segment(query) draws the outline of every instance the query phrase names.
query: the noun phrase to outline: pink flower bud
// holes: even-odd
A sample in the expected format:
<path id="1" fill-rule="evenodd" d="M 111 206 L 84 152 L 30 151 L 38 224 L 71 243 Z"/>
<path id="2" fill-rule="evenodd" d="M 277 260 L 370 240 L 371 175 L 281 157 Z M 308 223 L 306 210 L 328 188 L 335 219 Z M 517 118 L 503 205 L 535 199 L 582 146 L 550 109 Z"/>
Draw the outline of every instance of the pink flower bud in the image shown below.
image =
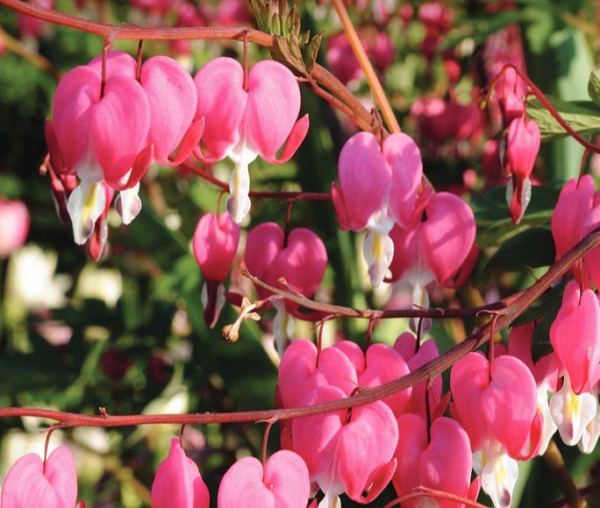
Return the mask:
<path id="1" fill-rule="evenodd" d="M 199 472 L 196 464 L 187 457 L 178 438 L 172 438 L 169 455 L 159 466 L 153 483 L 151 495 L 153 508 L 208 508 L 210 500 L 208 490 Z"/>
<path id="2" fill-rule="evenodd" d="M 13 252 L 20 248 L 25 243 L 29 231 L 30 221 L 30 216 L 26 205 L 21 201 L 11 201 L 0 198 L 0 259 L 8 257 Z"/>

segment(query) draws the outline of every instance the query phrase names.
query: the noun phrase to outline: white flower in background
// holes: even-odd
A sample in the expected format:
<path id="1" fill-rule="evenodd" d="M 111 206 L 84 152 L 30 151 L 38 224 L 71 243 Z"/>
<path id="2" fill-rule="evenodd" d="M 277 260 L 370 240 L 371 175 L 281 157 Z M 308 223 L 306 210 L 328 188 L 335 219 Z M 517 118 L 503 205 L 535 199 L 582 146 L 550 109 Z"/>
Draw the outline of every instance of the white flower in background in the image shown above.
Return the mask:
<path id="1" fill-rule="evenodd" d="M 6 301 L 13 306 L 22 308 L 31 311 L 61 307 L 66 304 L 66 291 L 71 287 L 72 281 L 68 275 L 55 275 L 58 260 L 56 252 L 50 251 L 44 251 L 36 245 L 28 245 L 11 255 L 9 261 L 6 286 Z"/>
<path id="2" fill-rule="evenodd" d="M 95 264 L 88 264 L 82 271 L 77 282 L 76 295 L 82 299 L 97 299 L 105 302 L 108 307 L 114 308 L 121 297 L 123 292 L 123 282 L 121 272 L 115 269 L 98 268 Z"/>

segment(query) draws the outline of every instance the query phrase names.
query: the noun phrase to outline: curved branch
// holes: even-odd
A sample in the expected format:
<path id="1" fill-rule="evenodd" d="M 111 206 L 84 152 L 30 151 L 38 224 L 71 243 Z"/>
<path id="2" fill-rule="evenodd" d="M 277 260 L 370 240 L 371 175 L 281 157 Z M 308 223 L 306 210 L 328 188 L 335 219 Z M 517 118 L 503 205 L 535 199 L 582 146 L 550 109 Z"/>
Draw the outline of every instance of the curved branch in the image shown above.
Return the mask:
<path id="1" fill-rule="evenodd" d="M 483 344 L 489 337 L 490 325 L 487 324 L 472 334 L 464 341 L 437 358 L 408 374 L 400 378 L 376 387 L 362 389 L 354 396 L 331 402 L 297 408 L 225 413 L 111 416 L 105 412 L 98 416 L 83 415 L 50 410 L 31 408 L 0 408 L 0 418 L 26 416 L 44 417 L 59 422 L 63 428 L 82 426 L 115 427 L 149 424 L 196 424 L 271 421 L 277 421 L 348 409 L 352 407 L 368 404 L 390 396 L 440 374 L 462 358 Z M 494 327 L 497 332 L 508 326 L 516 319 L 580 259 L 600 243 L 600 227 L 588 235 L 504 310 L 503 314 L 495 321 Z"/>

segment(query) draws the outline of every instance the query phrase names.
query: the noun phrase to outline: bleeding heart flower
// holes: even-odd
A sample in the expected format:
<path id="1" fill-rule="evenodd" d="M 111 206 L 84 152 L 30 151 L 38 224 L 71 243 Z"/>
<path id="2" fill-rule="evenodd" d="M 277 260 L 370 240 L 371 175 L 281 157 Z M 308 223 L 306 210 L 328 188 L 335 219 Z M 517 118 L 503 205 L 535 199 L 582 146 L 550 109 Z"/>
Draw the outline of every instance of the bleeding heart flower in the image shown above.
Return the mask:
<path id="1" fill-rule="evenodd" d="M 193 239 L 193 249 L 195 257 L 202 271 L 205 281 L 202 290 L 202 300 L 204 307 L 204 320 L 211 329 L 215 325 L 225 302 L 225 293 L 223 285 L 227 277 L 237 251 L 241 229 L 233 221 L 227 212 L 218 216 L 209 213 L 204 215 L 200 220 L 196 228 Z"/>
<path id="2" fill-rule="evenodd" d="M 228 470 L 220 484 L 218 496 L 218 508 L 237 508 L 241 506 L 245 508 L 306 508 L 309 498 L 310 486 L 307 466 L 299 455 L 290 451 L 284 450 L 271 455 L 264 468 L 260 461 L 252 457 L 246 457 L 238 461 Z"/>
<path id="3" fill-rule="evenodd" d="M 507 187 L 507 200 L 513 223 L 518 224 L 523 216 L 531 198 L 531 185 L 530 178 L 538 152 L 540 148 L 541 136 L 537 123 L 533 121 L 527 121 L 522 118 L 516 118 L 511 123 L 508 130 L 505 164 L 505 174 L 513 176 Z"/>
<path id="4" fill-rule="evenodd" d="M 153 508 L 208 508 L 210 499 L 208 490 L 199 472 L 196 464 L 188 458 L 182 448 L 179 438 L 172 438 L 169 455 L 160 465 L 157 471 L 152 487 L 151 495 Z"/>
<path id="5" fill-rule="evenodd" d="M 304 459 L 308 467 L 311 482 L 316 482 L 325 495 L 318 507 L 323 508 L 342 507 L 338 496 L 344 492 L 352 499 L 363 504 L 369 503 L 377 497 L 390 481 L 396 469 L 396 461 L 393 457 L 399 438 L 397 422 L 390 408 L 380 400 L 370 404 L 354 407 L 351 412 L 345 410 L 295 419 L 292 427 L 294 451 Z M 319 386 L 308 393 L 300 405 L 312 405 L 341 399 L 347 397 L 342 390 L 334 386 Z"/>
<path id="6" fill-rule="evenodd" d="M 384 279 L 394 254 L 394 246 L 389 234 L 395 223 L 407 228 L 412 217 L 422 177 L 422 162 L 418 147 L 410 137 L 401 133 L 392 134 L 385 139 L 381 145 L 372 133 L 361 132 L 349 139 L 340 153 L 339 164 L 340 186 L 332 185 L 332 198 L 340 227 L 345 230 L 359 231 L 366 228 L 368 232 L 365 240 L 363 252 L 368 266 L 372 287 L 378 287 Z"/>
<path id="7" fill-rule="evenodd" d="M 230 182 L 231 195 L 226 204 L 234 222 L 239 223 L 250 210 L 248 165 L 259 156 L 271 163 L 286 163 L 294 154 L 307 133 L 309 123 L 307 115 L 296 121 L 300 108 L 300 93 L 298 84 L 291 71 L 281 64 L 274 61 L 261 61 L 250 70 L 246 80 L 242 66 L 234 59 L 222 57 L 211 61 L 201 68 L 194 78 L 199 98 L 196 119 L 205 118 L 206 126 L 202 141 L 207 152 L 199 148 L 194 152 L 203 162 L 213 162 L 228 157 L 236 164 Z M 287 139 L 287 145 L 280 159 L 275 156 Z"/>
<path id="8" fill-rule="evenodd" d="M 152 145 L 146 144 L 151 120 L 151 112 L 147 97 L 139 83 L 125 73 L 112 75 L 107 78 L 103 91 L 101 72 L 92 66 L 76 67 L 63 77 L 58 86 L 53 105 L 53 121 L 47 120 L 46 137 L 53 169 L 60 175 L 76 173 L 81 183 L 70 194 L 67 206 L 73 226 L 75 242 L 81 245 L 91 237 L 96 222 L 107 206 L 105 193 L 100 183 L 105 182 L 115 190 L 125 190 L 136 186 L 148 167 L 152 154 Z"/>
<path id="9" fill-rule="evenodd" d="M 405 414 L 398 418 L 399 434 L 403 437 L 399 440 L 395 455 L 398 465 L 393 481 L 398 496 L 403 496 L 420 487 L 428 488 L 476 500 L 479 492 L 479 481 L 477 477 L 471 484 L 472 457 L 469 439 L 465 431 L 456 421 L 446 417 L 437 418 L 431 425 L 429 440 L 425 421 L 415 414 Z M 421 499 L 408 500 L 405 505 L 409 508 L 426 506 L 432 508 L 461 508 L 465 506 L 449 500 L 429 498 L 425 501 Z"/>
<path id="10" fill-rule="evenodd" d="M 442 286 L 455 287 L 462 285 L 476 262 L 478 251 L 474 243 L 476 232 L 475 218 L 471 209 L 458 197 L 449 193 L 441 192 L 433 195 L 428 200 L 425 194 L 420 201 L 427 203 L 424 207 L 425 220 L 420 221 L 423 208 L 416 214 L 417 220 L 407 229 L 396 227 L 391 231 L 391 237 L 394 244 L 394 255 L 390 268 L 392 273 L 391 282 L 403 279 L 406 284 L 413 289 L 413 303 L 423 307 L 428 306 L 428 297 L 424 287 L 435 280 Z M 463 272 L 456 283 L 451 280 L 459 271 Z"/>
<path id="11" fill-rule="evenodd" d="M 320 238 L 311 230 L 304 228 L 298 228 L 291 231 L 287 237 L 279 225 L 270 222 L 261 224 L 250 232 L 247 239 L 244 260 L 249 272 L 261 280 L 275 287 L 285 288 L 278 280 L 283 277 L 289 286 L 294 290 L 309 298 L 314 294 L 324 275 L 327 264 L 327 253 L 324 245 Z M 293 321 L 287 317 L 287 312 L 301 319 L 297 304 L 290 301 L 275 303 L 280 321 L 276 322 L 274 332 L 278 340 L 279 352 L 283 354 L 283 339 L 290 336 L 293 329 Z M 261 298 L 266 298 L 271 292 L 257 286 L 257 291 Z"/>
<path id="12" fill-rule="evenodd" d="M 4 508 L 23 508 L 27 507 L 46 508 L 74 508 L 77 497 L 77 474 L 72 454 L 66 446 L 60 446 L 52 452 L 44 464 L 37 454 L 28 454 L 19 459 L 10 469 L 4 481 L 1 496 L 0 505 Z M 76 508 L 86 508 L 83 500 Z"/>

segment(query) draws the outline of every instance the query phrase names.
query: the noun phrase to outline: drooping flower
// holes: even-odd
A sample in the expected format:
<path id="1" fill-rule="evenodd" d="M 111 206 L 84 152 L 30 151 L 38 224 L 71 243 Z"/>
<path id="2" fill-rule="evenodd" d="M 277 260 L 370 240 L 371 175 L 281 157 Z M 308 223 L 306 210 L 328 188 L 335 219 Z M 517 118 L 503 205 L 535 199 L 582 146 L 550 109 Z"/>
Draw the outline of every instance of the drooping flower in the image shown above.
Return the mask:
<path id="1" fill-rule="evenodd" d="M 327 264 L 327 252 L 321 239 L 311 230 L 304 228 L 292 229 L 287 236 L 278 224 L 270 222 L 261 224 L 250 232 L 247 239 L 244 260 L 249 272 L 271 286 L 286 289 L 278 280 L 283 277 L 291 289 L 309 298 L 313 295 L 323 278 Z M 300 318 L 302 317 L 298 311 L 298 305 L 290 301 L 280 302 L 274 304 L 278 311 L 274 328 L 280 354 L 283 354 L 283 340 L 293 332 L 293 323 L 290 314 Z M 258 286 L 256 290 L 261 298 L 266 298 L 270 292 Z"/>
<path id="2" fill-rule="evenodd" d="M 396 223 L 406 228 L 412 217 L 422 177 L 422 162 L 418 147 L 410 137 L 401 133 L 392 134 L 385 139 L 381 145 L 372 133 L 361 132 L 349 139 L 340 153 L 339 164 L 340 185 L 332 184 L 332 198 L 340 227 L 345 230 L 359 231 L 364 229 L 368 231 L 364 244 L 363 253 L 368 266 L 372 287 L 378 287 L 384 279 L 394 254 L 394 246 L 389 234 Z"/>
<path id="3" fill-rule="evenodd" d="M 396 469 L 396 461 L 393 457 L 399 436 L 396 420 L 390 408 L 380 400 L 370 404 L 354 407 L 351 412 L 344 410 L 295 419 L 292 426 L 293 442 L 294 451 L 300 455 L 307 464 L 311 479 L 326 495 L 319 504 L 320 508 L 341 507 L 340 494 L 345 493 L 352 499 L 363 504 L 369 503 L 377 497 L 390 481 Z M 335 386 L 319 386 L 308 393 L 300 405 L 310 405 L 338 400 L 346 397 L 343 391 Z"/>
<path id="4" fill-rule="evenodd" d="M 38 455 L 34 453 L 25 455 L 14 464 L 9 471 L 4 481 L 0 501 L 0 505 L 4 508 L 22 508 L 26 507 L 47 508 L 74 508 L 77 500 L 77 474 L 72 454 L 66 446 L 60 446 L 51 453 L 44 464 Z M 86 508 L 83 500 L 76 508 Z"/>
<path id="5" fill-rule="evenodd" d="M 400 437 L 395 455 L 398 461 L 398 467 L 393 479 L 394 486 L 399 496 L 407 494 L 419 487 L 424 487 L 476 500 L 479 492 L 479 479 L 470 482 L 472 463 L 471 449 L 468 436 L 459 423 L 452 419 L 445 417 L 438 418 L 432 423 L 430 431 L 430 440 L 428 440 L 427 425 L 423 419 L 414 414 L 404 414 L 397 419 Z M 425 506 L 433 508 L 462 508 L 463 505 L 444 499 L 427 498 L 427 504 L 416 499 L 408 500 L 405 505 L 409 508 Z"/>
<path id="6" fill-rule="evenodd" d="M 196 228 L 193 239 L 193 248 L 195 257 L 202 271 L 205 281 L 202 290 L 202 300 L 204 308 L 204 320 L 211 329 L 216 323 L 225 302 L 225 291 L 223 285 L 227 277 L 237 251 L 241 229 L 233 221 L 228 213 L 223 213 L 219 216 L 210 213 L 204 215 L 200 220 Z"/>
<path id="7" fill-rule="evenodd" d="M 230 182 L 230 196 L 227 202 L 227 208 L 235 223 L 240 223 L 250 210 L 249 187 L 250 181 L 248 166 L 259 156 L 271 163 L 286 163 L 294 154 L 307 133 L 309 123 L 307 114 L 296 122 L 300 107 L 300 93 L 298 84 L 291 71 L 281 64 L 273 61 L 261 61 L 250 69 L 246 80 L 244 69 L 235 59 L 220 57 L 209 62 L 200 69 L 194 78 L 199 98 L 196 119 L 204 117 L 206 122 L 202 142 L 207 152 L 200 147 L 194 152 L 203 162 L 214 162 L 228 157 L 235 163 Z M 287 139 L 287 144 L 280 158 L 275 156 Z"/>
<path id="8" fill-rule="evenodd" d="M 256 458 L 246 457 L 238 461 L 228 470 L 220 484 L 218 498 L 218 508 L 236 508 L 242 506 L 246 508 L 305 508 L 308 502 L 310 490 L 309 476 L 307 467 L 301 457 L 295 453 L 287 450 L 282 450 L 272 455 L 267 461 L 265 467 Z"/>
<path id="9" fill-rule="evenodd" d="M 540 148 L 541 136 L 539 128 L 536 122 L 516 117 L 510 124 L 506 144 L 505 167 L 505 173 L 512 176 L 507 187 L 507 192 L 506 196 L 513 223 L 518 224 L 523 216 L 531 198 L 531 185 L 530 178 L 538 152 Z"/>
<path id="10" fill-rule="evenodd" d="M 187 456 L 182 448 L 179 438 L 172 438 L 169 455 L 160 465 L 157 471 L 152 487 L 151 495 L 153 508 L 208 508 L 210 499 L 208 490 L 199 472 L 196 464 Z"/>

